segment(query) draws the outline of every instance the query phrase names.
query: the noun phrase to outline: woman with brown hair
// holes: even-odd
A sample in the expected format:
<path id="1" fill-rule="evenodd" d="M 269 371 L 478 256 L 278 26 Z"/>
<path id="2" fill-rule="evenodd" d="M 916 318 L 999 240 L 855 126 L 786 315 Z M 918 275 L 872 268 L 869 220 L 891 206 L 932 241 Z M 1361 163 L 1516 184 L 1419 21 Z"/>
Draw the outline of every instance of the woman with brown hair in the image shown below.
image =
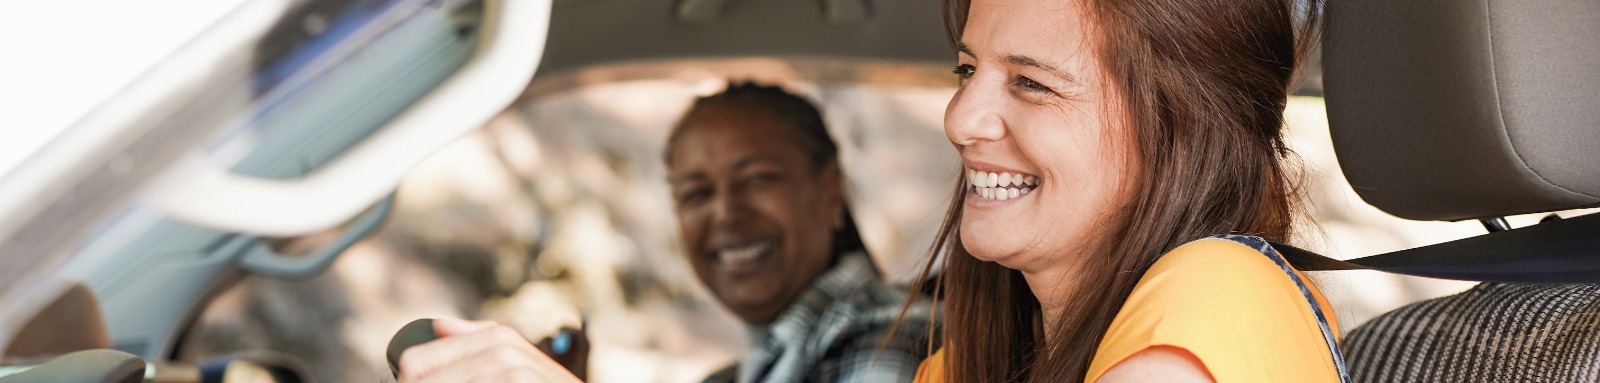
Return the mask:
<path id="1" fill-rule="evenodd" d="M 1207 381 L 1226 382 L 1348 381 L 1334 338 L 1336 319 L 1315 285 L 1286 263 L 1266 242 L 1289 240 L 1300 200 L 1283 163 L 1289 152 L 1283 143 L 1283 112 L 1293 77 L 1313 39 L 1320 3 L 1314 0 L 959 0 L 946 3 L 947 27 L 959 52 L 955 71 L 962 83 L 946 112 L 946 132 L 966 167 L 934 249 L 946 253 L 937 283 L 944 295 L 943 349 L 925 362 L 917 380 L 925 382 Z"/>

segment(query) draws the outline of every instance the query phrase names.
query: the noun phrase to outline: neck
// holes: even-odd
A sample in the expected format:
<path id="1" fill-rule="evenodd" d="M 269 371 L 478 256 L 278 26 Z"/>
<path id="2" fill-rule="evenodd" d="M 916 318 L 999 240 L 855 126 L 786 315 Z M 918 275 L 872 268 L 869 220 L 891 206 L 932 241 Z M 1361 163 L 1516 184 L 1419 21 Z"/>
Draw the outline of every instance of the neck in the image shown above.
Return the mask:
<path id="1" fill-rule="evenodd" d="M 1074 287 L 1071 269 L 1065 265 L 1057 266 L 1034 272 L 1024 271 L 1022 273 L 1032 293 L 1039 300 L 1042 317 L 1042 326 L 1046 340 L 1055 338 L 1056 324 L 1065 310 L 1065 306 L 1072 295 Z"/>

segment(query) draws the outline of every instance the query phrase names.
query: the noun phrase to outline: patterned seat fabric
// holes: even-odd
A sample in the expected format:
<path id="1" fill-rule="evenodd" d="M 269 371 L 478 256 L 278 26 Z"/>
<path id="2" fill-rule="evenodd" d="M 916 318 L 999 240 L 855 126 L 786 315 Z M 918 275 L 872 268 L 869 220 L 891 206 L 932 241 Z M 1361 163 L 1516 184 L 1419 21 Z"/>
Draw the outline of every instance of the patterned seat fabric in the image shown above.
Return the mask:
<path id="1" fill-rule="evenodd" d="M 1483 283 L 1463 293 L 1416 303 L 1383 315 L 1349 333 L 1342 346 L 1353 380 L 1357 382 L 1600 382 L 1600 285 L 1550 285 Z"/>

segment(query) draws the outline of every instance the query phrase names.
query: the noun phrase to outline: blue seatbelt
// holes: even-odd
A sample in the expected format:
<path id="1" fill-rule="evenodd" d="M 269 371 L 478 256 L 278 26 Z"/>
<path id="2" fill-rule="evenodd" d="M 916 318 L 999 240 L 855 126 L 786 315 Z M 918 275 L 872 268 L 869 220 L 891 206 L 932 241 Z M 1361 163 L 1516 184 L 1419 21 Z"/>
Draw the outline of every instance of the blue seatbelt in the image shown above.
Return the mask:
<path id="1" fill-rule="evenodd" d="M 1347 270 L 1368 269 L 1415 276 L 1471 281 L 1518 283 L 1600 283 L 1600 213 L 1554 220 L 1523 228 L 1507 230 L 1464 239 L 1348 260 L 1337 260 L 1316 253 L 1280 243 L 1271 243 L 1294 267 L 1304 271 Z"/>

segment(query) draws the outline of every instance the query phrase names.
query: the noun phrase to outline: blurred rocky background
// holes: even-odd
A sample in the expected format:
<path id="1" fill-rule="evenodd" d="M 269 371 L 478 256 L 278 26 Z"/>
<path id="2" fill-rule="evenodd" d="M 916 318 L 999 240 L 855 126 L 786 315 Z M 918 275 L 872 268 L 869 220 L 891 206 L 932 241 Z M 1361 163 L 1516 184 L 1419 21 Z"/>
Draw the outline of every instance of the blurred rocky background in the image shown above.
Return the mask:
<path id="1" fill-rule="evenodd" d="M 389 379 L 382 353 L 390 336 L 403 324 L 420 317 L 455 316 L 492 319 L 513 325 L 535 340 L 563 326 L 584 327 L 591 341 L 590 380 L 598 382 L 691 382 L 737 359 L 745 341 L 742 325 L 711 300 L 680 256 L 660 151 L 669 129 L 694 97 L 719 91 L 728 77 L 779 83 L 820 103 L 842 151 L 853 211 L 878 264 L 892 281 L 909 282 L 923 262 L 957 175 L 957 160 L 942 132 L 943 109 L 954 91 L 947 67 L 802 60 L 736 59 L 620 65 L 540 78 L 516 105 L 417 168 L 399 190 L 396 211 L 381 231 L 343 255 L 328 273 L 294 282 L 249 276 L 216 298 L 185 338 L 180 357 L 201 360 L 249 350 L 273 350 L 305 361 L 315 382 L 368 382 Z M 1322 100 L 1312 96 L 1296 96 L 1288 108 L 1291 143 L 1300 156 L 1314 224 L 1304 226 L 1302 244 L 1342 259 L 1439 242 L 1484 233 L 1478 222 L 1413 222 L 1391 217 L 1360 201 L 1343 179 L 1333 155 Z M 1375 315 L 1412 301 L 1459 292 L 1472 284 L 1359 272 L 1322 272 L 1313 276 L 1330 296 L 1346 331 Z M 1514 217 L 1513 224 L 1525 225 L 1538 217 Z"/>

